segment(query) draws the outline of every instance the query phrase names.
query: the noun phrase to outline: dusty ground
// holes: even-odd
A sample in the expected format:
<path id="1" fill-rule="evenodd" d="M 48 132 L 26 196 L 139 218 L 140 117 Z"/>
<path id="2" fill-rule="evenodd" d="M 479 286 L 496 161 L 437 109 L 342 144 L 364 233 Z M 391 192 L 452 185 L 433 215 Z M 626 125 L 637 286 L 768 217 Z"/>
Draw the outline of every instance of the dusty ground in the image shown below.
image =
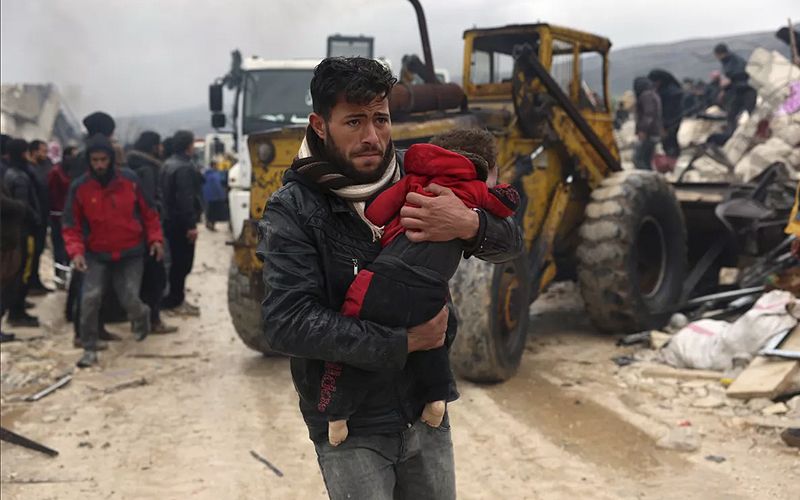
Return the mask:
<path id="1" fill-rule="evenodd" d="M 127 339 L 101 354 L 102 367 L 77 373 L 70 385 L 35 403 L 20 400 L 72 370 L 79 352 L 71 347 L 71 327 L 62 320 L 63 291 L 39 300 L 35 311 L 46 324 L 41 330 L 15 329 L 23 341 L 2 345 L 2 425 L 61 451 L 54 459 L 2 442 L 2 499 L 154 498 L 169 499 L 325 498 L 324 487 L 299 413 L 286 359 L 267 359 L 248 350 L 236 338 L 226 309 L 226 274 L 231 248 L 224 245 L 226 234 L 203 232 L 193 275 L 189 279 L 190 299 L 203 307 L 202 318 L 170 321 L 181 325 L 179 334 L 151 337 L 141 344 L 132 341 L 126 324 L 110 326 Z M 505 384 L 485 387 L 461 382 L 462 400 L 451 406 L 459 498 L 568 499 L 666 498 L 695 499 L 796 498 L 800 475 L 800 453 L 784 446 L 775 427 L 788 425 L 791 417 L 775 417 L 756 426 L 757 405 L 712 398 L 721 391 L 714 382 L 647 378 L 640 375 L 642 362 L 620 369 L 609 358 L 635 350 L 616 348 L 612 339 L 592 332 L 571 287 L 559 286 L 532 309 L 531 338 L 519 375 Z M 679 426 L 699 448 L 688 453 L 658 448 L 655 441 Z M 252 450 L 267 458 L 283 473 L 282 478 L 249 455 Z M 691 406 L 711 396 L 714 409 Z M 720 464 L 704 458 L 710 455 L 725 458 Z"/>

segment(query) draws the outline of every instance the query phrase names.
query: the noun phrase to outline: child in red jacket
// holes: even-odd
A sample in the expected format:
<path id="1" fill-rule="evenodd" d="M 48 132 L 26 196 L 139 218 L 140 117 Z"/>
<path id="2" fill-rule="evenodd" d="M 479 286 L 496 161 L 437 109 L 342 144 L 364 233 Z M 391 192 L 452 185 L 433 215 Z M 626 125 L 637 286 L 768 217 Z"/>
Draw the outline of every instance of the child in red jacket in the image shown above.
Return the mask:
<path id="1" fill-rule="evenodd" d="M 487 131 L 471 129 L 454 131 L 434 138 L 430 144 L 417 144 L 410 147 L 403 159 L 405 176 L 378 196 L 366 209 L 366 217 L 377 226 L 383 227 L 382 245 L 384 249 L 375 261 L 357 274 L 348 291 L 342 310 L 343 314 L 393 327 L 410 327 L 424 323 L 434 317 L 445 305 L 449 296 L 448 280 L 455 274 L 463 253 L 463 241 L 411 243 L 400 223 L 400 210 L 406 202 L 406 195 L 411 192 L 432 196 L 425 188 L 432 183 L 451 189 L 469 208 L 486 211 L 500 217 L 512 216 L 519 202 L 518 193 L 509 185 L 495 185 L 497 172 L 495 138 Z M 451 391 L 453 377 L 449 365 L 447 346 L 438 349 L 409 353 L 406 369 L 415 374 L 417 389 L 427 403 L 422 410 L 422 420 L 434 428 L 441 424 L 446 408 L 445 401 L 455 399 Z M 348 436 L 347 419 L 357 408 L 369 388 L 348 385 L 347 373 L 358 369 L 327 362 L 318 408 L 329 416 L 329 442 L 336 447 Z M 336 391 L 325 390 L 332 376 L 336 381 Z"/>

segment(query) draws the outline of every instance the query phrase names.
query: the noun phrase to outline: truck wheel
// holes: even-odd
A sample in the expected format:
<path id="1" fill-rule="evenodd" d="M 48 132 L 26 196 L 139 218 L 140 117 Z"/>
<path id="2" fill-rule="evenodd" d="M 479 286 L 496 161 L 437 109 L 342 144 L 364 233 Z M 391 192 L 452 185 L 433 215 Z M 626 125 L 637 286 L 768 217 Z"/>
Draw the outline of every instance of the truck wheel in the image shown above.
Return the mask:
<path id="1" fill-rule="evenodd" d="M 457 337 L 451 349 L 450 358 L 455 372 L 464 378 L 476 382 L 498 382 L 506 380 L 514 375 L 519 365 L 526 343 L 531 297 L 526 261 L 524 256 L 510 262 L 496 265 L 472 258 L 462 262 L 451 283 L 451 290 L 459 321 Z"/>
<path id="2" fill-rule="evenodd" d="M 232 322 L 237 334 L 246 346 L 265 355 L 276 355 L 269 347 L 262 332 L 261 309 L 261 294 L 251 286 L 250 277 L 242 274 L 238 270 L 236 263 L 232 261 L 229 269 L 228 288 L 228 307 Z"/>
<path id="3" fill-rule="evenodd" d="M 667 322 L 672 312 L 668 310 L 678 302 L 687 272 L 687 234 L 682 212 L 671 186 L 658 173 L 645 171 L 623 171 L 609 176 L 593 191 L 585 212 L 585 219 L 580 229 L 580 242 L 577 250 L 578 279 L 588 314 L 597 328 L 608 333 L 626 333 L 661 327 Z"/>

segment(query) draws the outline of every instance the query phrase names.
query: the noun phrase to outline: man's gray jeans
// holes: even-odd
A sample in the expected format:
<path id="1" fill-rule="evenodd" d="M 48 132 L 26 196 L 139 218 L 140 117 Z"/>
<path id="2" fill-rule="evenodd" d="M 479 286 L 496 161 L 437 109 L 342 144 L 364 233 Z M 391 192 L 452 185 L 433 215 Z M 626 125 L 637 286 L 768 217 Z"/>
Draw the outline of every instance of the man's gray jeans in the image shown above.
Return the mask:
<path id="1" fill-rule="evenodd" d="M 423 500 L 447 500 L 456 498 L 453 450 L 447 415 L 439 428 L 433 428 L 420 421 L 402 433 L 389 435 L 350 436 L 336 448 L 325 441 L 315 443 L 319 464 L 331 500 L 348 499 L 359 500 L 363 499 L 378 500 L 406 499 Z"/>
<path id="2" fill-rule="evenodd" d="M 141 256 L 120 259 L 115 262 L 101 261 L 87 256 L 87 268 L 82 286 L 81 297 L 81 342 L 85 350 L 95 350 L 99 334 L 98 327 L 98 320 L 106 283 L 110 274 L 110 280 L 117 297 L 132 323 L 132 331 L 138 334 L 149 333 L 149 308 L 140 300 L 139 295 L 144 262 Z"/>

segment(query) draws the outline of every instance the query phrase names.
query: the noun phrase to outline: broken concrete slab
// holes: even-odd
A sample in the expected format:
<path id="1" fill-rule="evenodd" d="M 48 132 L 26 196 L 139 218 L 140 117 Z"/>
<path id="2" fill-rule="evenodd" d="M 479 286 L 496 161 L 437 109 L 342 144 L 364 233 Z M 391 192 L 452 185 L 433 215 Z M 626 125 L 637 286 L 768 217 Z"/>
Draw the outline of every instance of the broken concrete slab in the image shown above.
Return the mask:
<path id="1" fill-rule="evenodd" d="M 691 452 L 697 450 L 700 444 L 699 440 L 693 431 L 691 427 L 675 427 L 656 442 L 656 446 L 663 449 L 668 449 L 685 452 Z"/>
<path id="2" fill-rule="evenodd" d="M 789 84 L 794 81 L 800 80 L 800 68 L 794 65 L 785 57 L 777 51 L 769 51 L 763 48 L 756 48 L 752 53 L 745 68 L 750 77 L 749 82 L 757 91 L 762 98 L 773 101 L 778 105 L 790 96 Z"/>
<path id="3" fill-rule="evenodd" d="M 778 415 L 782 415 L 788 413 L 789 409 L 785 403 L 780 402 L 771 405 L 761 410 L 762 414 L 767 416 Z"/>

